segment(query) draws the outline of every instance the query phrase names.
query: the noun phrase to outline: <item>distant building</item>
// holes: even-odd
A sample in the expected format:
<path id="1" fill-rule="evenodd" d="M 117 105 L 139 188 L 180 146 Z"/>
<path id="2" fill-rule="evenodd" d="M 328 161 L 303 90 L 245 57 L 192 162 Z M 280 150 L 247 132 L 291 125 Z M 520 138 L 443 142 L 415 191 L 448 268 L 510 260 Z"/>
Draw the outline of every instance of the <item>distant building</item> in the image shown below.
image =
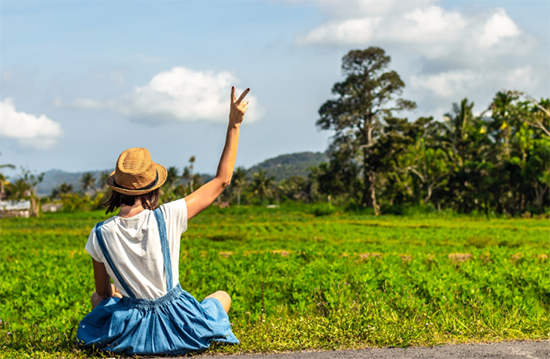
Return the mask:
<path id="1" fill-rule="evenodd" d="M 17 217 L 23 217 L 28 218 L 30 215 L 31 204 L 30 200 L 0 200 L 0 218 Z"/>
<path id="2" fill-rule="evenodd" d="M 47 203 L 42 205 L 42 212 L 57 212 L 63 209 L 62 203 Z"/>

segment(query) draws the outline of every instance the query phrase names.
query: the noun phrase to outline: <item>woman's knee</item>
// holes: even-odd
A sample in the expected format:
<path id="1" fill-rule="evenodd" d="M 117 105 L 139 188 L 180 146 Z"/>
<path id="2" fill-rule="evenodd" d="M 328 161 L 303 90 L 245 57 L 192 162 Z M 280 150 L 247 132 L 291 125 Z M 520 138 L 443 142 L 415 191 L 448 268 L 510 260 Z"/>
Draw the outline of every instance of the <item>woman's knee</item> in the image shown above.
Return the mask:
<path id="1" fill-rule="evenodd" d="M 225 303 L 226 301 L 228 304 L 228 306 L 230 306 L 232 302 L 231 296 L 226 292 L 224 291 L 218 291 L 219 295 L 225 299 Z"/>
<path id="2" fill-rule="evenodd" d="M 229 294 L 227 292 L 223 291 L 218 291 L 210 295 L 205 298 L 214 298 L 219 300 L 224 308 L 224 310 L 228 313 L 231 306 L 231 298 Z"/>

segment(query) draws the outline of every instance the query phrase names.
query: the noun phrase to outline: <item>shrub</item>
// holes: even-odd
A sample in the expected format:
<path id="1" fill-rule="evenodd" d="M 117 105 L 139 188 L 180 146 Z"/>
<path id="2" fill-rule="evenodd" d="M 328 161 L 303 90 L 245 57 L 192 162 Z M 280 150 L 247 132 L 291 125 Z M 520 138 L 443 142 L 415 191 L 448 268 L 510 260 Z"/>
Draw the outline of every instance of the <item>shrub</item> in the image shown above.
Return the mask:
<path id="1" fill-rule="evenodd" d="M 86 195 L 80 196 L 75 193 L 70 193 L 61 195 L 61 200 L 63 204 L 63 212 L 86 211 L 90 211 L 92 208 L 92 200 Z"/>
<path id="2" fill-rule="evenodd" d="M 310 213 L 317 217 L 319 216 L 323 216 L 330 215 L 336 212 L 336 207 L 332 206 L 332 205 L 324 203 L 320 203 L 322 204 L 316 204 L 310 207 L 309 209 L 309 213 Z"/>

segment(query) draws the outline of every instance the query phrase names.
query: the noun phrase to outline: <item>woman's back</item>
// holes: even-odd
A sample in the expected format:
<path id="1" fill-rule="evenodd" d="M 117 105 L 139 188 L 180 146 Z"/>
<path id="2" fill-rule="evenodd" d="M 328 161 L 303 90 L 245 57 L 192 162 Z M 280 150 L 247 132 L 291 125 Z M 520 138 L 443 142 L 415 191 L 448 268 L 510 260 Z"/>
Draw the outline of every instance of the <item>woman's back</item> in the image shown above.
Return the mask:
<path id="1" fill-rule="evenodd" d="M 104 241 L 106 250 L 109 254 L 116 268 L 130 290 L 135 294 L 136 298 L 147 299 L 156 299 L 166 294 L 167 290 L 166 276 L 159 232 L 159 227 L 153 211 L 146 209 L 136 215 L 126 218 L 115 216 L 101 224 L 101 231 Z M 181 234 L 187 230 L 187 211 L 185 199 L 181 199 L 160 206 L 166 227 L 173 277 L 172 287 L 178 284 L 180 240 Z M 95 226 L 90 235 L 85 249 L 97 262 L 108 263 L 102 250 L 96 234 Z M 107 272 L 123 295 L 128 296 L 129 294 L 121 284 L 110 265 L 106 265 Z"/>

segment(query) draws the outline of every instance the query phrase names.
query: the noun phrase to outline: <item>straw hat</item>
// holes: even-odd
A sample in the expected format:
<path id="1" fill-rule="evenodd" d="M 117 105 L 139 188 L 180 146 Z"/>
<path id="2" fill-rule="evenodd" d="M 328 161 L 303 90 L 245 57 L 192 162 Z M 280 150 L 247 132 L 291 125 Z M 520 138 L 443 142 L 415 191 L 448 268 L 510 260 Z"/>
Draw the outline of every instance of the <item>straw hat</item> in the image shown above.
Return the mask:
<path id="1" fill-rule="evenodd" d="M 149 152 L 146 148 L 131 148 L 124 151 L 118 158 L 115 171 L 107 178 L 106 184 L 113 190 L 119 193 L 127 195 L 141 195 L 152 191 L 158 188 L 166 181 L 167 175 L 167 171 L 165 167 L 159 164 L 154 163 Z"/>

